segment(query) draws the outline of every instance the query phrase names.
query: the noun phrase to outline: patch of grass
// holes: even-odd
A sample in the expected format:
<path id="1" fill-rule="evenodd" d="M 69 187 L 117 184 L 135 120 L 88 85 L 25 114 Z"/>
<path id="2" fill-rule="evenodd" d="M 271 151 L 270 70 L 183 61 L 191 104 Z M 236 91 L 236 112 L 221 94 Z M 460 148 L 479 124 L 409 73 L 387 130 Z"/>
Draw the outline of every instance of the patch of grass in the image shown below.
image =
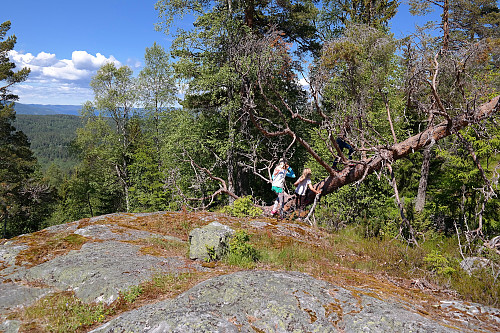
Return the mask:
<path id="1" fill-rule="evenodd" d="M 299 242 L 292 238 L 288 237 L 275 237 L 264 232 L 256 237 L 256 247 L 260 255 L 259 260 L 265 265 L 270 265 L 280 269 L 302 271 L 307 270 L 307 267 L 311 265 L 315 265 L 317 260 L 320 260 L 324 254 L 321 248 L 312 245 L 308 243 Z"/>
<path id="2" fill-rule="evenodd" d="M 79 250 L 83 244 L 89 240 L 85 237 L 77 234 L 57 234 L 53 235 L 45 231 L 42 231 L 31 234 L 27 242 L 29 247 L 18 254 L 16 258 L 16 264 L 31 267 L 35 266 L 52 259 L 57 256 L 63 255 L 72 250 Z"/>
<path id="3" fill-rule="evenodd" d="M 500 306 L 500 284 L 497 277 L 493 276 L 491 269 L 480 269 L 469 275 L 459 269 L 448 278 L 442 276 L 438 276 L 437 279 L 440 284 L 448 284 L 450 288 L 456 291 L 470 301 L 481 303 L 496 307 Z"/>
<path id="4" fill-rule="evenodd" d="M 470 276 L 460 268 L 461 255 L 456 237 L 447 237 L 438 234 L 430 235 L 417 246 L 411 245 L 398 239 L 389 238 L 363 237 L 363 231 L 355 227 L 348 227 L 335 234 L 335 250 L 343 254 L 341 258 L 336 259 L 343 266 L 358 269 L 372 273 L 386 273 L 391 276 L 407 279 L 411 281 L 424 279 L 444 290 L 454 290 L 465 299 L 471 301 L 493 306 L 498 306 L 500 302 L 500 285 L 494 268 L 478 270 Z M 490 258 L 492 267 L 499 267 L 500 257 L 495 254 Z"/>
<path id="5" fill-rule="evenodd" d="M 172 240 L 167 240 L 157 237 L 153 237 L 145 240 L 146 245 L 142 246 L 140 251 L 144 254 L 148 254 L 156 256 L 164 256 L 173 254 L 178 255 L 187 255 L 189 250 L 188 243 Z"/>
<path id="6" fill-rule="evenodd" d="M 151 294 L 156 295 L 160 294 L 165 295 L 169 297 L 173 297 L 192 286 L 193 280 L 197 280 L 200 274 L 190 273 L 157 273 L 153 276 L 152 280 L 144 284 L 144 293 L 146 297 Z"/>
<path id="7" fill-rule="evenodd" d="M 121 297 L 128 303 L 132 303 L 143 293 L 144 289 L 143 287 L 139 285 L 140 286 L 131 286 L 126 290 L 120 293 Z"/>
<path id="8" fill-rule="evenodd" d="M 26 308 L 20 316 L 23 323 L 19 331 L 24 332 L 82 332 L 87 328 L 94 324 L 103 322 L 109 314 L 113 312 L 113 309 L 106 307 L 103 303 L 93 304 L 86 304 L 74 296 L 74 294 L 66 292 L 49 295 L 41 299 L 33 305 Z"/>

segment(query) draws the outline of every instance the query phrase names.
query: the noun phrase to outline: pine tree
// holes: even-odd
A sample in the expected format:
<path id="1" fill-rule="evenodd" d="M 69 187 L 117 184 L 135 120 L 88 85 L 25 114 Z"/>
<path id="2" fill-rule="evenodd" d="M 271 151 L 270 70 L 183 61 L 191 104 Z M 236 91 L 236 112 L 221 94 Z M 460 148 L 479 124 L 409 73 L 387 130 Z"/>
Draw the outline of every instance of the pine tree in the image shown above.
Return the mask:
<path id="1" fill-rule="evenodd" d="M 16 130 L 12 124 L 15 120 L 14 102 L 19 97 L 9 91 L 14 84 L 25 81 L 30 71 L 27 67 L 14 72 L 16 66 L 9 58 L 9 52 L 13 49 L 16 42 L 16 36 L 5 37 L 11 25 L 10 21 L 0 24 L 0 220 L 3 220 L 3 229 L 2 234 L 4 238 L 10 236 L 35 229 L 33 217 L 38 208 L 35 202 L 42 202 L 49 192 L 49 188 L 43 185 L 34 183 L 32 179 L 37 166 L 37 162 L 30 148 L 29 141 L 24 133 Z"/>

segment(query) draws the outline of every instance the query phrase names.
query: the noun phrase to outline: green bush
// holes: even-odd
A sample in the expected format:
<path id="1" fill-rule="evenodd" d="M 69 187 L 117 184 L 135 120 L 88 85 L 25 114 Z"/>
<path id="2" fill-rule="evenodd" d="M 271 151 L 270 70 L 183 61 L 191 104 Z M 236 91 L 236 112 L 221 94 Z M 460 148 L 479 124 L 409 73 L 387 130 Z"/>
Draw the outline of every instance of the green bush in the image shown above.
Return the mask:
<path id="1" fill-rule="evenodd" d="M 450 266 L 449 260 L 444 256 L 437 250 L 434 250 L 428 254 L 427 254 L 424 260 L 427 264 L 427 268 L 432 271 L 440 275 L 444 275 L 448 276 L 455 272 L 456 270 Z"/>
<path id="2" fill-rule="evenodd" d="M 259 255 L 256 249 L 249 243 L 250 237 L 245 230 L 237 230 L 229 242 L 229 246 L 228 251 L 226 255 L 225 260 L 228 264 L 235 265 L 243 267 L 248 268 L 252 267 L 255 262 L 259 260 Z"/>
<path id="3" fill-rule="evenodd" d="M 262 209 L 256 207 L 252 201 L 252 196 L 245 196 L 234 201 L 233 205 L 225 206 L 222 210 L 222 212 L 230 215 L 236 217 L 247 217 L 245 216 L 256 217 L 262 215 Z"/>

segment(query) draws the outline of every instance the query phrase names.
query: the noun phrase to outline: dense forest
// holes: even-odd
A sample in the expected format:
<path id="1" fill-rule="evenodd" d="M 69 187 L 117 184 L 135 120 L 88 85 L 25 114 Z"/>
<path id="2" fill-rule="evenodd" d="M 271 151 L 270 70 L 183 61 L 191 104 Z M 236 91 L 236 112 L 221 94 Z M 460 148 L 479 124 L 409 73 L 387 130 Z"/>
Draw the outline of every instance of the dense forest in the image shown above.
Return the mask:
<path id="1" fill-rule="evenodd" d="M 2 89 L 1 115 L 3 142 L 0 201 L 5 238 L 51 225 L 107 213 L 191 209 L 218 210 L 247 198 L 261 208 L 272 204 L 276 196 L 271 190 L 272 171 L 280 159 L 286 158 L 298 177 L 304 168 L 311 168 L 313 185 L 320 195 L 308 194 L 309 203 L 315 202 L 314 219 L 319 226 L 333 231 L 353 226 L 365 237 L 392 238 L 415 247 L 430 239 L 453 239 L 459 256 L 484 256 L 499 264 L 500 202 L 497 195 L 500 166 L 499 85 L 500 13 L 495 0 L 410 0 L 414 15 L 436 10 L 441 16 L 440 22 L 430 22 L 413 34 L 397 40 L 390 32 L 391 21 L 398 9 L 398 2 L 389 0 L 311 1 L 211 2 L 159 0 L 156 5 L 159 21 L 156 28 L 170 34 L 172 21 L 188 14 L 197 18 L 191 30 L 177 31 L 170 51 L 155 43 L 145 51 L 144 67 L 137 77 L 128 66 L 103 65 L 90 82 L 95 98 L 82 106 L 82 124 L 70 145 L 77 162 L 67 174 L 54 165 L 41 173 L 23 135 L 12 127 L 15 114 L 10 103 L 16 99 L 8 91 L 11 84 L 25 80 L 30 70 L 6 71 L 7 83 Z M 438 268 L 452 265 L 438 247 L 432 254 Z M 15 44 L 10 37 L 3 42 L 1 62 L 10 63 L 5 52 Z M 288 181 L 284 192 L 293 195 L 294 186 Z M 5 37 L 9 27 L 4 22 L 1 38 Z M 439 271 L 449 278 L 452 271 Z"/>
<path id="2" fill-rule="evenodd" d="M 26 134 L 30 142 L 30 147 L 37 159 L 41 169 L 45 171 L 52 164 L 59 166 L 63 172 L 68 173 L 78 163 L 78 159 L 71 152 L 71 143 L 76 137 L 76 130 L 83 125 L 80 116 L 64 115 L 38 115 L 16 114 L 16 120 L 14 123 L 14 127 Z"/>

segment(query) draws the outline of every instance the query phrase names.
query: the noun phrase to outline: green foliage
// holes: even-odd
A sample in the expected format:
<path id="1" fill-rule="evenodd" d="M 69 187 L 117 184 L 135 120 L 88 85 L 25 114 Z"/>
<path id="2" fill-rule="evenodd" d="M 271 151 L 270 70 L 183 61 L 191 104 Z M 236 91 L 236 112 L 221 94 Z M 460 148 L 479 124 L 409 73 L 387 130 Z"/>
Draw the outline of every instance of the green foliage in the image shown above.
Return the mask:
<path id="1" fill-rule="evenodd" d="M 65 115 L 30 115 L 18 114 L 16 117 L 15 126 L 28 136 L 31 146 L 30 146 L 40 165 L 43 170 L 47 170 L 51 164 L 58 165 L 64 174 L 68 174 L 72 167 L 76 166 L 78 159 L 71 152 L 71 142 L 76 138 L 76 129 L 82 127 L 82 120 L 79 116 Z"/>
<path id="2" fill-rule="evenodd" d="M 30 148 L 30 144 L 27 137 L 22 131 L 17 131 L 13 125 L 16 117 L 13 101 L 17 100 L 18 96 L 9 92 L 12 86 L 25 80 L 30 72 L 29 68 L 24 68 L 18 71 L 14 71 L 15 65 L 9 58 L 9 52 L 13 49 L 16 42 L 16 36 L 5 37 L 10 27 L 10 21 L 0 24 L 0 219 L 2 223 L 0 235 L 4 238 L 39 230 L 49 214 L 50 205 L 54 198 L 54 191 L 50 186 L 42 182 L 40 174 L 36 172 L 38 167 L 36 158 Z"/>
<path id="3" fill-rule="evenodd" d="M 144 289 L 142 286 L 138 285 L 139 286 L 131 286 L 126 290 L 121 292 L 120 294 L 127 303 L 132 303 L 143 293 Z"/>
<path id="4" fill-rule="evenodd" d="M 237 230 L 230 240 L 229 245 L 228 252 L 226 255 L 224 260 L 231 265 L 236 265 L 242 267 L 249 268 L 253 267 L 254 263 L 259 260 L 260 256 L 258 252 L 250 242 L 250 235 L 244 230 Z"/>
<path id="5" fill-rule="evenodd" d="M 253 217 L 262 216 L 262 209 L 255 206 L 252 200 L 252 196 L 246 196 L 238 199 L 234 201 L 232 205 L 225 206 L 222 210 L 222 212 L 230 215 L 236 217 L 244 217 L 248 216 Z"/>
<path id="6" fill-rule="evenodd" d="M 437 250 L 433 250 L 433 251 L 425 256 L 424 260 L 427 264 L 427 268 L 432 271 L 440 275 L 450 275 L 456 271 L 455 269 L 451 267 L 448 259 L 444 256 Z"/>
<path id="7" fill-rule="evenodd" d="M 344 186 L 328 196 L 322 199 L 321 205 L 317 209 L 318 224 L 330 230 L 339 230 L 349 224 L 358 224 L 363 225 L 367 235 L 375 237 L 396 236 L 399 230 L 398 228 L 400 216 L 392 197 L 392 188 L 385 179 L 378 180 L 376 175 L 370 175 L 364 182 L 358 185 L 352 185 Z"/>
<path id="8" fill-rule="evenodd" d="M 388 30 L 389 22 L 394 16 L 398 9 L 398 2 L 391 0 L 382 0 L 369 2 L 362 0 L 336 1 L 328 0 L 322 5 L 319 21 L 320 30 L 325 36 L 337 38 L 350 23 L 360 23 L 368 25 L 381 30 Z"/>
<path id="9" fill-rule="evenodd" d="M 216 251 L 214 246 L 207 246 L 206 244 L 206 249 L 208 256 L 205 260 L 207 262 L 212 262 L 217 260 L 218 259 Z"/>

